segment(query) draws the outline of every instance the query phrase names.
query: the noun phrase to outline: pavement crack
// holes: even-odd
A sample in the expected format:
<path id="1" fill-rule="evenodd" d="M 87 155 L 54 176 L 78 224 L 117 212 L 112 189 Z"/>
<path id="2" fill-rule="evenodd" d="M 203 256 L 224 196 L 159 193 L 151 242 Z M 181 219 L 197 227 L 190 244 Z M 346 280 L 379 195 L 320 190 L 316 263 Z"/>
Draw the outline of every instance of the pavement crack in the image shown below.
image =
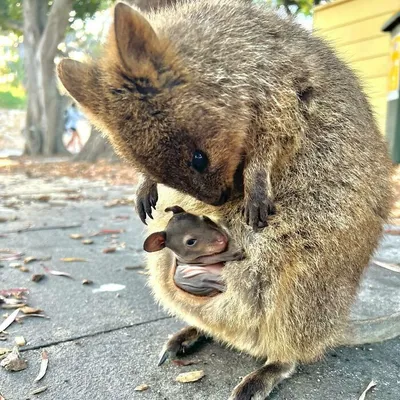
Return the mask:
<path id="1" fill-rule="evenodd" d="M 161 317 L 151 320 L 126 325 L 119 327 L 109 329 L 87 334 L 75 336 L 55 341 L 50 342 L 40 345 L 32 346 L 28 346 L 22 349 L 19 349 L 20 352 L 30 351 L 33 350 L 37 350 L 49 347 L 60 344 L 77 341 L 82 339 L 96 337 L 105 334 L 136 327 L 161 321 L 174 318 L 170 316 L 164 316 L 166 317 Z"/>

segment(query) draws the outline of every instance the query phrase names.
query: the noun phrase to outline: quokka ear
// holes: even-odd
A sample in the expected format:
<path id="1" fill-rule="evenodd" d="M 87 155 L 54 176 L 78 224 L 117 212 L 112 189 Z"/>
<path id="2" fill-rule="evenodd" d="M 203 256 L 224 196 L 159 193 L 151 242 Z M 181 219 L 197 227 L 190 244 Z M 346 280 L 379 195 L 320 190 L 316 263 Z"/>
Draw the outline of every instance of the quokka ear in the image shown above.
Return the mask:
<path id="1" fill-rule="evenodd" d="M 174 215 L 177 214 L 181 213 L 185 213 L 185 210 L 179 206 L 175 206 L 177 205 L 170 207 L 169 207 L 165 209 L 165 212 L 169 212 L 172 211 Z"/>
<path id="2" fill-rule="evenodd" d="M 94 88 L 92 84 L 93 68 L 91 65 L 83 63 L 70 59 L 62 59 L 57 67 L 57 74 L 67 92 L 80 104 L 87 107 L 90 105 L 87 103 Z"/>
<path id="3" fill-rule="evenodd" d="M 158 60 L 162 55 L 162 47 L 159 38 L 147 20 L 138 12 L 125 3 L 118 3 L 114 9 L 114 30 L 116 43 L 121 60 L 127 69 L 133 73 L 137 74 L 150 63 Z"/>
<path id="4" fill-rule="evenodd" d="M 147 252 L 155 252 L 161 250 L 165 247 L 166 236 L 166 232 L 164 231 L 160 231 L 162 232 L 155 232 L 148 236 L 145 241 L 143 247 L 143 249 Z"/>

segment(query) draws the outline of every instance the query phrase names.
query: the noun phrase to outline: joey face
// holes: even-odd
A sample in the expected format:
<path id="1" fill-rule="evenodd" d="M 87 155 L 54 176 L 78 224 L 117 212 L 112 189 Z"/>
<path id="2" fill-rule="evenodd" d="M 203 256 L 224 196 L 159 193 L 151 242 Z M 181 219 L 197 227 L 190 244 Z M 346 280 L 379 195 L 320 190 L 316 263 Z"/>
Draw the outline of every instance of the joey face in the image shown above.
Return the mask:
<path id="1" fill-rule="evenodd" d="M 182 260 L 189 263 L 194 261 L 200 257 L 218 254 L 226 250 L 229 241 L 226 232 L 206 216 L 198 216 L 187 213 L 178 214 L 173 216 L 168 224 L 165 233 L 166 240 L 164 245 L 169 248 Z"/>
<path id="2" fill-rule="evenodd" d="M 70 60 L 62 60 L 58 67 L 58 74 L 64 86 L 81 106 L 91 121 L 105 133 L 118 154 L 158 183 L 162 183 L 212 205 L 220 205 L 228 201 L 234 188 L 234 178 L 243 157 L 245 129 L 232 112 L 228 112 L 217 98 L 210 98 L 205 81 L 188 69 L 179 57 L 179 53 L 168 39 L 158 36 L 146 19 L 139 13 L 123 3 L 115 5 L 114 21 L 102 58 L 91 63 L 82 63 Z"/>

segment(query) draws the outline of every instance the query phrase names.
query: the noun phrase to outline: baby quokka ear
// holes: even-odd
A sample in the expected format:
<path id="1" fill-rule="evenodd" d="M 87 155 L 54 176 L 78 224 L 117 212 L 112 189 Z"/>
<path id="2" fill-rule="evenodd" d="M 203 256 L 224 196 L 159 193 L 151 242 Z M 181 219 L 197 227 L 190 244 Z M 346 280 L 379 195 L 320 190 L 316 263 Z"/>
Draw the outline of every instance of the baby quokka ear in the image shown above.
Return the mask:
<path id="1" fill-rule="evenodd" d="M 145 241 L 143 247 L 143 249 L 147 252 L 155 252 L 161 250 L 166 247 L 165 246 L 166 236 L 166 232 L 164 231 L 160 231 L 162 232 L 155 232 L 148 236 Z"/>
<path id="2" fill-rule="evenodd" d="M 169 207 L 165 209 L 165 212 L 171 212 L 169 211 L 173 212 L 174 216 L 175 214 L 184 213 L 185 213 L 185 210 L 179 206 L 175 205 L 176 206 Z"/>

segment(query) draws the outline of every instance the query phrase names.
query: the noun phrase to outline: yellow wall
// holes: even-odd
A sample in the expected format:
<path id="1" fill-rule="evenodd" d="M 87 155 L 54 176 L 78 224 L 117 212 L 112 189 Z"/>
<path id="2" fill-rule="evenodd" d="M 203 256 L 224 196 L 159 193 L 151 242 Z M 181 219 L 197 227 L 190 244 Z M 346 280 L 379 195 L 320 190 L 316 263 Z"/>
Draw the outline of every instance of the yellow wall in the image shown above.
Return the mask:
<path id="1" fill-rule="evenodd" d="M 380 129 L 384 132 L 385 128 L 387 95 L 387 80 L 389 65 L 390 43 L 390 34 L 381 32 L 382 25 L 396 12 L 400 11 L 400 0 L 333 0 L 332 3 L 316 7 L 314 17 L 314 29 L 316 34 L 322 36 L 334 45 L 342 59 L 348 62 L 361 78 L 366 92 L 374 109 Z"/>

